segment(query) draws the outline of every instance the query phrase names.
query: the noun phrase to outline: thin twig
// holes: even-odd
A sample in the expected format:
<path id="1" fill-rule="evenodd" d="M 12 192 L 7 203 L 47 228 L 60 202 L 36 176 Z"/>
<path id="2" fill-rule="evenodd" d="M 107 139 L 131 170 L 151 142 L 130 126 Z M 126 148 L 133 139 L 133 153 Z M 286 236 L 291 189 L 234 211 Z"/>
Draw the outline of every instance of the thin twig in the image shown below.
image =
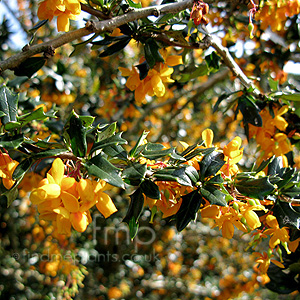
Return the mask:
<path id="1" fill-rule="evenodd" d="M 58 48 L 62 46 L 75 40 L 79 39 L 92 33 L 99 33 L 111 31 L 120 26 L 127 23 L 135 20 L 144 18 L 152 15 L 157 16 L 163 14 L 172 13 L 176 13 L 186 9 L 192 7 L 193 3 L 193 0 L 185 0 L 185 1 L 161 5 L 154 6 L 138 9 L 133 10 L 123 15 L 115 17 L 111 19 L 97 22 L 88 22 L 86 26 L 82 28 L 69 32 L 65 33 L 50 41 L 28 47 L 27 47 L 26 51 L 17 54 L 11 57 L 4 61 L 0 61 L 0 73 L 7 69 L 13 69 L 15 68 L 28 58 L 40 53 L 42 53 L 50 47 L 54 49 Z"/>

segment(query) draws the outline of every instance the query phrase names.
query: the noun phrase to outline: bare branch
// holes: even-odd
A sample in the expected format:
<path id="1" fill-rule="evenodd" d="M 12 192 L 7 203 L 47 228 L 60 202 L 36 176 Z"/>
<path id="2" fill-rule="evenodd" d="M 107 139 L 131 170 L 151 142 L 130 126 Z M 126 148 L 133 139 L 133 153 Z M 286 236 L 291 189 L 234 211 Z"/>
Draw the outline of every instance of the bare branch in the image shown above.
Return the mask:
<path id="1" fill-rule="evenodd" d="M 90 22 L 83 28 L 69 32 L 63 34 L 54 39 L 44 43 L 30 46 L 28 50 L 17 54 L 11 57 L 4 61 L 0 61 L 0 73 L 7 69 L 14 69 L 20 64 L 28 58 L 32 56 L 43 52 L 50 47 L 55 49 L 60 47 L 75 40 L 79 39 L 92 33 L 100 33 L 114 30 L 116 28 L 122 25 L 135 20 L 147 17 L 152 15 L 157 16 L 163 14 L 172 13 L 176 13 L 186 9 L 192 7 L 193 3 L 193 0 L 185 0 L 185 1 L 149 7 L 138 9 L 133 10 L 123 15 L 114 18 L 93 23 Z"/>

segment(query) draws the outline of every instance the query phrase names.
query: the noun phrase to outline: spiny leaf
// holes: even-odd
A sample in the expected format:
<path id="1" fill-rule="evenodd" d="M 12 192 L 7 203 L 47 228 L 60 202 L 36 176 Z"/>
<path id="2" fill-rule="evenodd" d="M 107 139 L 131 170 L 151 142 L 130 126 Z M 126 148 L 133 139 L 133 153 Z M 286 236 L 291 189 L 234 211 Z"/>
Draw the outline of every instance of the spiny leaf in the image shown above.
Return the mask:
<path id="1" fill-rule="evenodd" d="M 15 94 L 8 89 L 5 85 L 4 85 L 0 87 L 0 111 L 1 111 L 6 115 L 1 118 L 2 124 L 5 124 L 9 122 L 16 122 L 17 120 L 17 112 L 18 98 L 19 98 L 18 94 Z"/>
<path id="2" fill-rule="evenodd" d="M 180 208 L 176 214 L 176 227 L 178 231 L 182 231 L 190 222 L 190 221 L 195 220 L 196 216 L 197 213 L 200 207 L 201 203 L 204 203 L 204 200 L 197 190 L 194 191 L 186 195 L 182 196 L 182 202 Z"/>

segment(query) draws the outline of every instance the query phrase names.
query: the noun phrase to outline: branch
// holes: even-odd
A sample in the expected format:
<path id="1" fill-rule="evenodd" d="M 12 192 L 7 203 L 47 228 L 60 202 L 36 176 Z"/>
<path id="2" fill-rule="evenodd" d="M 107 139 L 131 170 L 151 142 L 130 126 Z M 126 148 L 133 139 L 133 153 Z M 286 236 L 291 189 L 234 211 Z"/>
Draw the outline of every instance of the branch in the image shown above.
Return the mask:
<path id="1" fill-rule="evenodd" d="M 11 57 L 4 61 L 0 61 L 0 73 L 7 69 L 13 69 L 15 68 L 28 58 L 40 53 L 47 52 L 49 48 L 55 49 L 73 41 L 79 39 L 92 33 L 101 33 L 114 30 L 115 28 L 132 21 L 153 15 L 158 16 L 162 14 L 172 13 L 176 13 L 186 9 L 192 7 L 194 0 L 185 0 L 185 1 L 137 9 L 131 11 L 123 15 L 115 17 L 111 19 L 97 22 L 87 22 L 86 27 L 65 33 L 54 39 L 44 43 L 26 47 L 26 50 Z"/>
<path id="2" fill-rule="evenodd" d="M 222 46 L 222 45 L 215 37 L 208 33 L 207 29 L 203 26 L 203 29 L 207 32 L 207 36 L 206 37 L 211 45 L 222 58 L 225 64 L 240 81 L 245 88 L 248 89 L 252 88 L 253 92 L 256 96 L 260 95 L 260 93 L 256 88 L 252 80 L 249 79 L 244 73 L 235 61 L 234 59 L 227 48 Z"/>

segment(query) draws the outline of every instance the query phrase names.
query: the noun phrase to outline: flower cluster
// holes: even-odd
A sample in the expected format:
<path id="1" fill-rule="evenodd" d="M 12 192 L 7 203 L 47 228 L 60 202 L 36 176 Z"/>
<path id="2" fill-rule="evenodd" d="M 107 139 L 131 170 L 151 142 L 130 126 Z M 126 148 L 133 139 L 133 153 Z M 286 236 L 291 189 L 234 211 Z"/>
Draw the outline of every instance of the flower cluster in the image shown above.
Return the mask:
<path id="1" fill-rule="evenodd" d="M 19 163 L 11 158 L 8 154 L 4 153 L 0 153 L 0 178 L 2 178 L 2 182 L 4 186 L 6 189 L 10 189 L 13 185 L 15 181 L 12 178 L 13 173 L 15 169 Z"/>
<path id="2" fill-rule="evenodd" d="M 94 181 L 82 178 L 78 181 L 73 177 L 64 176 L 64 162 L 59 158 L 54 160 L 51 168 L 47 174 L 46 178 L 41 180 L 37 188 L 33 189 L 30 195 L 30 199 L 33 204 L 37 204 L 40 215 L 40 219 L 49 220 L 53 222 L 57 228 L 59 234 L 63 234 L 70 235 L 72 226 L 78 232 L 84 232 L 91 221 L 91 218 L 89 209 L 95 205 L 105 218 L 117 211 L 116 207 L 109 196 L 103 192 L 106 182 L 100 180 Z"/>
<path id="3" fill-rule="evenodd" d="M 37 14 L 40 20 L 47 20 L 51 21 L 55 15 L 57 18 L 57 27 L 58 31 L 65 31 L 65 32 L 69 31 L 69 19 L 76 20 L 81 12 L 81 8 L 80 1 L 76 0 L 45 0 L 40 2 Z"/>
<path id="4" fill-rule="evenodd" d="M 263 121 L 263 127 L 256 127 L 250 124 L 249 127 L 249 138 L 255 137 L 257 143 L 260 147 L 262 153 L 261 154 L 260 160 L 267 159 L 274 155 L 278 157 L 281 156 L 283 159 L 283 164 L 285 168 L 288 164 L 287 159 L 285 155 L 292 150 L 292 146 L 286 134 L 281 131 L 285 131 L 288 125 L 287 121 L 281 116 L 288 111 L 288 106 L 279 107 L 279 106 L 273 107 L 274 118 L 270 113 L 268 108 L 264 108 L 260 113 Z"/>
<path id="5" fill-rule="evenodd" d="M 140 103 L 144 101 L 146 95 L 152 96 L 163 97 L 167 90 L 167 84 L 175 81 L 170 77 L 174 70 L 174 69 L 170 67 L 182 64 L 182 57 L 176 55 L 172 56 L 168 56 L 167 51 L 162 49 L 160 52 L 165 60 L 164 63 L 158 61 L 153 68 L 149 70 L 148 74 L 142 81 L 136 67 L 132 67 L 131 71 L 129 68 L 118 67 L 121 72 L 122 76 L 128 77 L 126 85 L 131 91 L 135 91 L 135 100 Z"/>
<path id="6" fill-rule="evenodd" d="M 209 205 L 204 207 L 201 211 L 201 216 L 204 218 L 210 218 L 215 220 L 215 225 L 212 227 L 219 227 L 222 231 L 222 236 L 229 239 L 233 238 L 234 232 L 234 226 L 238 229 L 242 231 L 247 233 L 248 231 L 253 230 L 261 226 L 261 223 L 258 216 L 253 210 L 264 210 L 265 208 L 261 205 L 252 205 L 239 201 L 235 201 L 233 205 L 228 207 L 222 207 L 215 205 Z"/>
<path id="7" fill-rule="evenodd" d="M 291 0 L 287 1 L 281 0 L 278 1 L 273 0 L 264 2 L 264 6 L 258 12 L 256 16 L 256 20 L 261 20 L 261 29 L 264 30 L 270 26 L 273 31 L 281 31 L 284 27 L 287 17 L 291 17 L 298 14 L 300 11 L 300 5 L 299 0 Z"/>

